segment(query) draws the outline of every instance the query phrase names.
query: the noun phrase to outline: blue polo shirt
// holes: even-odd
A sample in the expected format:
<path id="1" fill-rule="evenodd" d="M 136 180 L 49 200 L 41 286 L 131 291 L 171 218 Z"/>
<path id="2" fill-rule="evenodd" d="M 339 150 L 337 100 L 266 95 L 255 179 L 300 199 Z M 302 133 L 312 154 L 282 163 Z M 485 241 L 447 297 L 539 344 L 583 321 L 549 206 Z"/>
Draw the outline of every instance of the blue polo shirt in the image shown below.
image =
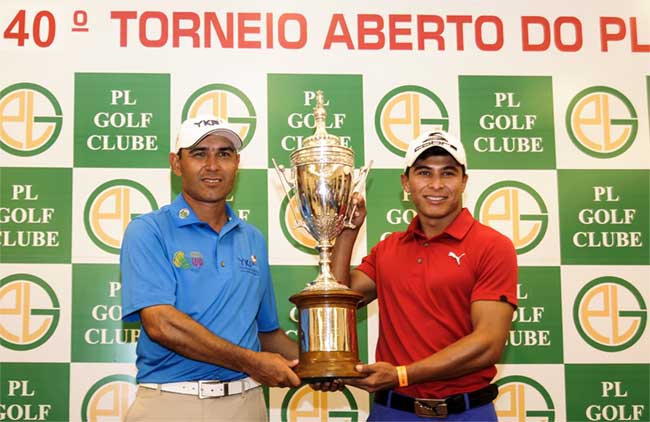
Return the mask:
<path id="1" fill-rule="evenodd" d="M 255 228 L 237 217 L 227 204 L 228 221 L 219 233 L 198 219 L 181 194 L 174 202 L 158 210 L 138 217 L 130 222 L 123 238 L 120 258 L 123 316 L 124 321 L 139 321 L 139 310 L 153 305 L 168 304 L 185 313 L 220 337 L 242 347 L 257 351 L 261 350 L 257 332 L 269 332 L 279 328 L 275 298 L 269 269 L 267 248 L 263 235 Z M 151 340 L 142 328 L 136 350 L 137 354 L 138 382 L 159 383 L 213 379 L 225 381 L 240 379 L 248 375 L 230 369 L 186 358 Z"/>

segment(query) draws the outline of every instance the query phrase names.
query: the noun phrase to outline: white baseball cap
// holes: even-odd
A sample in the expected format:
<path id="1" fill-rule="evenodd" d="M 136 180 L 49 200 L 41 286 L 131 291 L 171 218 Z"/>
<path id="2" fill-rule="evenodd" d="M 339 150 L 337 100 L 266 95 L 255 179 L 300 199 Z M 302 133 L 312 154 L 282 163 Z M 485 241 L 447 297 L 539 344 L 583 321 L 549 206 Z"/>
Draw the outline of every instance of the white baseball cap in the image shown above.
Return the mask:
<path id="1" fill-rule="evenodd" d="M 217 117 L 210 115 L 199 115 L 199 116 L 188 118 L 182 123 L 176 139 L 175 146 L 172 152 L 176 153 L 182 148 L 189 148 L 197 144 L 209 135 L 214 134 L 222 136 L 229 140 L 238 152 L 243 145 L 243 141 L 237 132 L 233 129 L 223 120 Z"/>
<path id="2" fill-rule="evenodd" d="M 466 157 L 465 150 L 461 142 L 455 137 L 444 131 L 433 131 L 424 133 L 417 138 L 410 142 L 406 153 L 404 165 L 405 169 L 411 167 L 422 153 L 428 149 L 434 147 L 439 147 L 447 151 L 458 163 L 467 168 Z"/>

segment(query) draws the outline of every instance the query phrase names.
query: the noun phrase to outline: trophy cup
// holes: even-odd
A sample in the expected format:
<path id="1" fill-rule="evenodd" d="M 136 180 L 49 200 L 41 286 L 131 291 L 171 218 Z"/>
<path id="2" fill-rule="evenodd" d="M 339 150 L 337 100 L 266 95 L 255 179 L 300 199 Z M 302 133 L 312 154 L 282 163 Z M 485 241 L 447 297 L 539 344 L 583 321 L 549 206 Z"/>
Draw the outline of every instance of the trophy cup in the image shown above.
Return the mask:
<path id="1" fill-rule="evenodd" d="M 299 342 L 300 348 L 299 363 L 295 370 L 302 380 L 313 382 L 342 378 L 362 377 L 354 368 L 359 362 L 358 353 L 356 309 L 363 296 L 337 281 L 331 271 L 331 250 L 335 239 L 345 227 L 355 227 L 350 223 L 355 209 L 351 207 L 352 195 L 365 179 L 371 163 L 359 170 L 356 180 L 354 180 L 354 152 L 338 137 L 327 133 L 325 126 L 326 113 L 322 91 L 317 91 L 315 107 L 313 111 L 316 126 L 314 134 L 304 139 L 297 149 L 290 155 L 291 169 L 273 162 L 281 180 L 292 211 L 299 227 L 304 228 L 317 242 L 316 248 L 319 253 L 319 275 L 300 292 L 289 298 L 297 306 L 299 318 Z M 296 195 L 297 211 L 291 205 L 292 195 Z"/>

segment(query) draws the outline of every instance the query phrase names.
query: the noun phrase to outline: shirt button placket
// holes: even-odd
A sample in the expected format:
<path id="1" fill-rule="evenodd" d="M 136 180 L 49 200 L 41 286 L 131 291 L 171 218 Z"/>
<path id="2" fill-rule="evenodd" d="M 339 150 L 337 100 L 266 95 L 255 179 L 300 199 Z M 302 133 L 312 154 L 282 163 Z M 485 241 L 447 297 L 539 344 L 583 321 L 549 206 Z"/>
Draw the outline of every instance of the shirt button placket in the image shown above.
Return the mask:
<path id="1" fill-rule="evenodd" d="M 423 262 L 423 258 L 418 256 L 417 261 L 418 264 L 422 264 Z M 429 246 L 429 243 L 425 241 L 425 242 L 422 243 L 422 246 L 426 248 L 427 247 Z"/>
<path id="2" fill-rule="evenodd" d="M 222 269 L 225 265 L 225 264 L 223 260 L 219 261 L 219 250 L 220 236 L 219 238 L 218 234 L 215 242 L 215 246 L 214 255 L 215 263 L 217 263 L 217 268 L 218 270 L 220 266 Z"/>

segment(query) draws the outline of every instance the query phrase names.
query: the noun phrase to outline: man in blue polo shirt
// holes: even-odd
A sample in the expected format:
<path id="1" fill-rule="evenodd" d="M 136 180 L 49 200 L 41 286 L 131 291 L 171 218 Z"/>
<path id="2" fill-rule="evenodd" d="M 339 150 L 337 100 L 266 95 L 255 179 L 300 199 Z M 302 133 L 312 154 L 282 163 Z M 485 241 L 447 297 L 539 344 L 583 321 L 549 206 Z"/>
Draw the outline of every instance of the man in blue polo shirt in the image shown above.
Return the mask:
<path id="1" fill-rule="evenodd" d="M 226 123 L 212 116 L 200 116 L 183 122 L 169 160 L 173 172 L 182 179 L 182 193 L 169 205 L 134 219 L 128 226 L 123 239 L 120 260 L 122 279 L 122 302 L 125 321 L 140 321 L 143 328 L 137 346 L 138 394 L 127 415 L 127 421 L 154 420 L 266 420 L 266 407 L 260 384 L 283 387 L 297 387 L 301 382 L 292 369 L 297 363 L 298 347 L 279 327 L 265 239 L 257 229 L 238 218 L 226 202 L 235 182 L 242 139 Z"/>

